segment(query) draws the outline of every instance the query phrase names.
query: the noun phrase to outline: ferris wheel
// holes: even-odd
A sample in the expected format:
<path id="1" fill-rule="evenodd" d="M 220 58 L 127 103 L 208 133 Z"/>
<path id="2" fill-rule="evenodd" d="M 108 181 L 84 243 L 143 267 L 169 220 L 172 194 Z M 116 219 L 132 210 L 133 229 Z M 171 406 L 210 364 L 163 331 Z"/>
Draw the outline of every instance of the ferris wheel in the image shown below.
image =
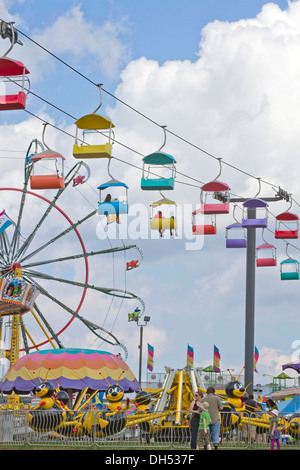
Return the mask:
<path id="1" fill-rule="evenodd" d="M 143 300 L 131 292 L 113 287 L 101 287 L 90 283 L 90 258 L 94 259 L 103 254 L 125 251 L 137 247 L 133 245 L 127 245 L 94 251 L 89 251 L 79 230 L 98 213 L 97 208 L 83 215 L 75 223 L 60 204 L 60 200 L 66 192 L 87 180 L 90 175 L 89 167 L 80 160 L 65 174 L 57 165 L 63 163 L 64 158 L 47 147 L 43 138 L 43 143 L 33 139 L 26 154 L 23 187 L 0 187 L 1 201 L 6 208 L 0 215 L 0 340 L 9 329 L 9 345 L 6 351 L 6 357 L 12 365 L 19 357 L 20 352 L 28 353 L 47 345 L 56 348 L 65 347 L 61 339 L 73 322 L 80 322 L 83 334 L 86 327 L 93 337 L 122 348 L 127 359 L 127 349 L 112 332 L 91 321 L 82 313 L 88 292 L 101 296 L 105 294 L 123 299 L 135 299 L 144 305 Z M 46 189 L 50 191 L 40 193 L 37 189 Z M 40 174 L 36 175 L 36 167 L 40 167 Z M 37 332 L 37 340 L 33 336 L 33 331 Z M 54 163 L 55 171 L 49 169 Z"/>

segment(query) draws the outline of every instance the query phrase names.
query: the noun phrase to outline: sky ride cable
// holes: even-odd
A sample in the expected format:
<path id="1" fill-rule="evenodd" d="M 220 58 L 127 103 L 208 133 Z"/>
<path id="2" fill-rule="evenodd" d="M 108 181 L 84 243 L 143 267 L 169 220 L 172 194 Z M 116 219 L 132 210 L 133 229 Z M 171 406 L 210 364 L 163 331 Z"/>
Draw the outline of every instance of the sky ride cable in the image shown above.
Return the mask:
<path id="1" fill-rule="evenodd" d="M 50 55 L 70 69 L 77 74 L 93 85 L 99 88 L 99 84 L 95 82 L 63 60 L 43 46 L 26 34 L 17 28 L 14 29 L 21 34 L 33 43 L 42 49 Z M 153 124 L 161 128 L 163 127 L 155 121 L 148 116 L 141 112 L 116 96 L 101 86 L 101 90 L 116 100 Z M 213 159 L 219 160 L 219 158 L 213 155 L 207 151 L 196 145 L 192 143 L 186 139 L 173 132 L 168 129 L 166 129 L 170 134 L 182 141 L 198 150 Z M 229 166 L 237 171 L 239 171 L 252 178 L 257 178 L 249 173 L 227 162 L 223 162 L 224 164 Z M 262 180 L 265 184 L 272 185 L 272 183 Z"/>

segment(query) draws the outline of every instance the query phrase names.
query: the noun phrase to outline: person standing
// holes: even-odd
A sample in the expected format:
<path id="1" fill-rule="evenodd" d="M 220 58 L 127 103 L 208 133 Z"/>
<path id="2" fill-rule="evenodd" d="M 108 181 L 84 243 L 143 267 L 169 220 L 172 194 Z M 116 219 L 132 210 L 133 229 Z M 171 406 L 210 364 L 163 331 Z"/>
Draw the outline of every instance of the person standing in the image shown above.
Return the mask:
<path id="1" fill-rule="evenodd" d="M 276 442 L 277 450 L 280 450 L 280 431 L 278 428 L 278 411 L 274 408 L 271 412 L 270 429 L 271 449 L 272 450 L 274 450 L 275 441 Z"/>
<path id="2" fill-rule="evenodd" d="M 191 403 L 189 409 L 189 411 L 192 415 L 190 422 L 191 449 L 196 451 L 197 445 L 197 437 L 199 425 L 200 415 L 199 407 L 201 399 L 203 398 L 203 394 L 200 390 L 195 393 L 195 397 L 194 399 Z"/>
<path id="3" fill-rule="evenodd" d="M 219 442 L 220 426 L 220 417 L 219 412 L 224 408 L 220 399 L 215 393 L 215 388 L 211 386 L 207 390 L 207 394 L 201 401 L 201 403 L 207 402 L 210 408 L 208 409 L 211 419 L 209 426 L 212 441 L 214 446 L 214 450 L 218 449 Z"/>
<path id="4" fill-rule="evenodd" d="M 197 450 L 200 450 L 201 444 L 203 441 L 204 445 L 204 450 L 211 450 L 210 439 L 209 427 L 210 419 L 210 415 L 208 411 L 210 405 L 206 402 L 201 402 L 198 409 L 202 410 L 200 414 L 199 426 L 197 438 Z"/>
<path id="5" fill-rule="evenodd" d="M 245 410 L 243 414 L 244 418 L 244 421 L 242 425 L 242 431 L 245 443 L 249 443 L 250 442 L 251 444 L 255 442 L 256 434 L 256 425 L 252 424 L 251 418 L 255 418 L 255 414 L 258 410 L 256 401 L 254 399 L 253 395 L 250 395 L 244 400 L 245 404 Z"/>

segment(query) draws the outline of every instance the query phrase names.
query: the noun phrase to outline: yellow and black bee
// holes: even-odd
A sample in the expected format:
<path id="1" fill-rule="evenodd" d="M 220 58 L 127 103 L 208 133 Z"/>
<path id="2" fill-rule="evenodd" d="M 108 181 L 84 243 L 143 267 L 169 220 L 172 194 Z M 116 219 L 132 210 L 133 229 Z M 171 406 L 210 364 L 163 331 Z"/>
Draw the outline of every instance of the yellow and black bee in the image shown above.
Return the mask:
<path id="1" fill-rule="evenodd" d="M 47 376 L 44 382 L 39 378 L 40 382 L 38 386 L 35 390 L 35 395 L 39 397 L 40 401 L 38 405 L 28 412 L 27 416 L 27 420 L 30 427 L 35 430 L 39 430 L 44 432 L 47 431 L 55 430 L 65 422 L 67 415 L 63 406 L 59 407 L 55 406 L 56 400 L 54 397 L 55 393 L 55 389 L 51 382 L 47 382 Z"/>
<path id="2" fill-rule="evenodd" d="M 106 398 L 109 404 L 106 410 L 98 411 L 90 411 L 86 413 L 82 421 L 83 427 L 89 434 L 98 437 L 103 437 L 112 435 L 121 431 L 125 428 L 127 420 L 125 409 L 127 409 L 121 402 L 124 397 L 124 389 L 119 384 L 120 377 L 124 372 L 123 370 L 116 384 L 112 385 L 105 379 L 109 386 L 105 393 Z"/>

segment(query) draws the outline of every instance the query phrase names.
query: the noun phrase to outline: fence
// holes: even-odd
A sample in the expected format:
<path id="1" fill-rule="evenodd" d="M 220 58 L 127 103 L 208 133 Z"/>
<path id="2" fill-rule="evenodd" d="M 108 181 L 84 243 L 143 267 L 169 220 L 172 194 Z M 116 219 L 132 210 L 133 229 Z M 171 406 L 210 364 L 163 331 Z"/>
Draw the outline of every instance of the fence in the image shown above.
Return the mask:
<path id="1" fill-rule="evenodd" d="M 106 421 L 113 417 L 104 418 L 100 411 L 90 411 L 77 415 L 73 415 L 69 421 L 59 421 L 60 417 L 56 418 L 50 412 L 39 410 L 33 413 L 23 410 L 12 411 L 8 410 L 0 410 L 0 448 L 5 448 L 17 446 L 29 448 L 50 447 L 72 447 L 76 448 L 85 447 L 99 450 L 103 449 L 122 450 L 138 449 L 143 450 L 190 450 L 190 431 L 186 423 L 181 426 L 176 424 L 176 415 L 171 413 L 165 416 L 161 427 L 160 419 L 153 419 L 149 422 L 141 422 L 127 426 L 126 417 L 124 422 L 119 418 L 112 420 L 108 426 Z M 250 419 L 244 430 L 240 425 L 236 428 L 223 433 L 220 437 L 219 449 L 243 449 L 247 450 L 270 449 L 270 440 L 268 430 L 252 425 Z M 281 434 L 281 447 L 285 449 L 300 449 L 300 440 Z M 244 439 L 246 430 L 250 439 Z"/>

